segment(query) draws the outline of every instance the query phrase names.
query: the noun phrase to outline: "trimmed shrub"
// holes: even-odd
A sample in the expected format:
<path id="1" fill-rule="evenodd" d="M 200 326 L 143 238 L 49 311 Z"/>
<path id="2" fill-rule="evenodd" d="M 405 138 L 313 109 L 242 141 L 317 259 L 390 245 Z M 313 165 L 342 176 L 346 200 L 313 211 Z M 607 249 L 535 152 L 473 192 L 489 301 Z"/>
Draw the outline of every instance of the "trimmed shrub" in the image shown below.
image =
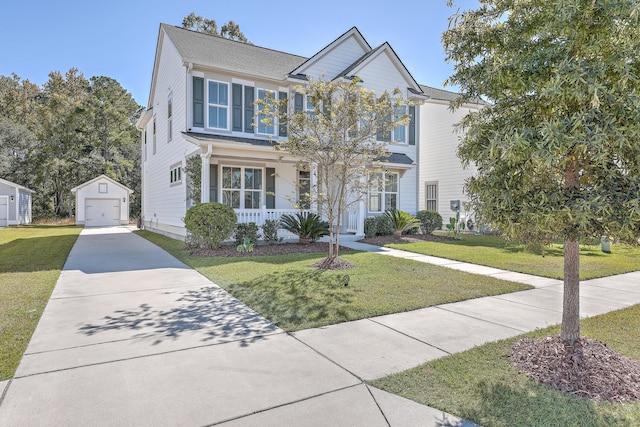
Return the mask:
<path id="1" fill-rule="evenodd" d="M 242 245 L 247 237 L 250 243 L 255 246 L 259 238 L 259 228 L 254 222 L 247 223 L 238 223 L 234 231 L 235 245 Z"/>
<path id="2" fill-rule="evenodd" d="M 280 223 L 279 220 L 266 220 L 262 228 L 263 238 L 266 244 L 272 245 L 277 243 L 283 240 L 283 238 L 278 236 L 278 231 L 280 227 Z"/>
<path id="3" fill-rule="evenodd" d="M 237 222 L 237 217 L 234 211 L 231 207 L 219 203 L 211 202 L 197 205 L 190 208 L 187 212 L 184 219 L 185 226 L 188 232 L 186 242 L 188 247 L 210 249 L 219 247 L 222 242 L 231 237 Z"/>
<path id="4" fill-rule="evenodd" d="M 388 216 L 384 215 L 380 215 L 375 218 L 375 223 L 376 235 L 392 235 L 395 229 L 391 220 Z"/>
<path id="5" fill-rule="evenodd" d="M 420 228 L 423 234 L 431 234 L 433 231 L 441 228 L 443 224 L 443 221 L 441 216 L 438 212 L 429 210 L 422 210 L 417 213 L 416 217 L 420 222 Z"/>
<path id="6" fill-rule="evenodd" d="M 295 215 L 282 215 L 280 219 L 282 229 L 286 230 L 298 236 L 302 244 L 315 240 L 323 236 L 329 235 L 329 224 L 322 220 L 320 216 L 314 213 L 303 212 Z"/>
<path id="7" fill-rule="evenodd" d="M 420 222 L 412 215 L 406 212 L 400 210 L 393 209 L 385 211 L 384 215 L 390 219 L 394 229 L 393 234 L 398 237 L 402 235 L 402 233 L 406 232 L 412 229 L 418 228 L 420 226 Z"/>
<path id="8" fill-rule="evenodd" d="M 375 237 L 377 232 L 376 227 L 376 218 L 374 217 L 366 217 L 364 223 L 364 233 L 366 238 L 370 238 Z"/>

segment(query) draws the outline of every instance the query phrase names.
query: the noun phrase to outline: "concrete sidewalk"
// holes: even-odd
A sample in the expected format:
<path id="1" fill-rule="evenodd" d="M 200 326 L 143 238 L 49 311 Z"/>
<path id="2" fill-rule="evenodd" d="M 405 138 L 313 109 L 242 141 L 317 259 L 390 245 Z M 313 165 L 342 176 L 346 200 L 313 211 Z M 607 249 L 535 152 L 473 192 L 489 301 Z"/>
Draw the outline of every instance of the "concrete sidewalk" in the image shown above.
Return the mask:
<path id="1" fill-rule="evenodd" d="M 280 426 L 297 425 L 320 426 L 400 426 L 457 424 L 459 420 L 435 410 L 367 386 L 363 380 L 291 335 L 285 333 L 221 289 L 156 246 L 123 228 L 84 229 L 71 252 L 48 304 L 13 380 L 0 383 L 0 426 L 194 426 L 213 425 L 236 426 Z"/>
<path id="2" fill-rule="evenodd" d="M 6 391 L 0 406 L 0 426 L 63 425 L 107 425 L 340 426 L 422 426 L 473 425 L 441 412 L 368 386 L 362 380 L 378 378 L 454 352 L 560 322 L 562 305 L 562 282 L 356 243 L 350 244 L 357 248 L 531 284 L 536 289 L 472 300 L 286 334 L 215 285 L 156 246 L 122 228 L 84 230 L 73 249 L 13 381 L 0 385 Z M 640 303 L 640 272 L 582 282 L 581 314 L 589 316 Z"/>

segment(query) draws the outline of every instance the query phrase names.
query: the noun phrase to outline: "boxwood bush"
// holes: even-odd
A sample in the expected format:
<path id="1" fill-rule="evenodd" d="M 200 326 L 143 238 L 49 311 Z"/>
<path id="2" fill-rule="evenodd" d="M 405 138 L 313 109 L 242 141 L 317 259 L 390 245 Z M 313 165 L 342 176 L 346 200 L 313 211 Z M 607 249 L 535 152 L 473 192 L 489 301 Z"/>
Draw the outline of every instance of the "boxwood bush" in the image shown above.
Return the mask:
<path id="1" fill-rule="evenodd" d="M 237 223 L 237 217 L 233 209 L 229 206 L 213 202 L 208 203 L 204 203 L 191 207 L 187 212 L 184 219 L 185 226 L 188 232 L 186 242 L 188 247 L 193 248 L 202 248 L 209 249 L 219 247 L 223 241 L 231 237 Z"/>
<path id="2" fill-rule="evenodd" d="M 421 210 L 415 215 L 420 222 L 420 228 L 423 234 L 431 234 L 434 230 L 442 228 L 443 222 L 442 217 L 438 212 L 429 210 Z"/>

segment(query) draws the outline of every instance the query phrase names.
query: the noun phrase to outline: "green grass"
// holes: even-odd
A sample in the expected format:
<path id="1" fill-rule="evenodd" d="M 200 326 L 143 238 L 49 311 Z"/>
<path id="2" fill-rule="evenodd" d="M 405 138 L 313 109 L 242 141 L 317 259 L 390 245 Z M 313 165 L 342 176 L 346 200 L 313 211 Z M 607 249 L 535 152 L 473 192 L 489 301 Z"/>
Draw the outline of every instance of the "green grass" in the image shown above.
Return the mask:
<path id="1" fill-rule="evenodd" d="M 513 271 L 558 279 L 563 279 L 563 248 L 561 244 L 553 244 L 545 249 L 545 256 L 538 250 L 531 250 L 520 244 L 510 243 L 499 237 L 487 235 L 464 235 L 463 239 L 449 242 L 422 242 L 386 245 L 394 248 L 482 265 Z M 640 246 L 632 246 L 620 244 L 612 244 L 612 250 L 609 254 L 601 252 L 599 244 L 594 246 L 582 245 L 580 251 L 580 274 L 581 280 L 603 277 L 640 270 Z"/>
<path id="2" fill-rule="evenodd" d="M 413 261 L 369 253 L 352 251 L 341 253 L 341 257 L 357 267 L 346 271 L 319 271 L 309 266 L 325 257 L 325 253 L 272 256 L 214 257 L 200 257 L 190 256 L 182 249 L 183 243 L 149 232 L 139 232 L 142 236 L 157 244 L 225 289 L 283 329 L 290 331 L 316 327 L 385 314 L 401 312 L 434 305 L 491 295 L 529 289 L 529 286 L 471 274 Z M 345 275 L 349 276 L 349 286 L 344 286 Z"/>
<path id="3" fill-rule="evenodd" d="M 488 344 L 424 364 L 416 368 L 370 382 L 373 386 L 456 415 L 484 426 L 640 426 L 640 404 L 596 403 L 564 393 L 555 391 L 530 379 L 511 365 L 507 358 L 508 350 L 520 337 Z M 600 340 L 616 351 L 636 359 L 640 359 L 640 304 L 624 309 L 582 320 L 582 335 Z M 557 326 L 522 335 L 540 337 L 560 334 Z"/>
<path id="4" fill-rule="evenodd" d="M 82 229 L 74 226 L 24 226 L 0 229 L 0 380 L 12 378 L 38 322 L 67 258 L 68 254 Z"/>

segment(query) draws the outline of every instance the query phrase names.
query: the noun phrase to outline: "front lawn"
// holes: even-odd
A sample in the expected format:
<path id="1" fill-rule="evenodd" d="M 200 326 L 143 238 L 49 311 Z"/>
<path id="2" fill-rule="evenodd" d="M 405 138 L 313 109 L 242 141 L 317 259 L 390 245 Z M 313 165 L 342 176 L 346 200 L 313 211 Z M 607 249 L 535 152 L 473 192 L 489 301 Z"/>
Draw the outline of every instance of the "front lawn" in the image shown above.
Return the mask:
<path id="1" fill-rule="evenodd" d="M 139 234 L 160 246 L 217 284 L 285 330 L 291 331 L 321 326 L 380 315 L 411 310 L 434 305 L 531 288 L 525 285 L 457 271 L 414 261 L 361 252 L 345 252 L 340 256 L 357 267 L 351 270 L 337 271 L 322 271 L 308 267 L 325 257 L 325 253 L 268 256 L 204 257 L 190 256 L 182 248 L 184 243 L 149 232 L 139 232 Z"/>
<path id="2" fill-rule="evenodd" d="M 45 307 L 70 251 L 82 229 L 74 226 L 40 226 L 11 227 L 0 229 L 0 380 L 12 378 Z"/>
<path id="3" fill-rule="evenodd" d="M 640 426 L 640 404 L 597 403 L 575 396 L 555 391 L 530 379 L 512 366 L 507 357 L 510 347 L 523 336 L 540 337 L 559 334 L 559 325 L 513 338 L 480 346 L 470 350 L 433 361 L 410 370 L 373 381 L 372 385 L 379 388 L 456 415 L 485 426 Z M 640 304 L 581 321 L 582 335 L 602 341 L 616 351 L 634 359 L 640 359 Z"/>
<path id="4" fill-rule="evenodd" d="M 563 249 L 562 244 L 553 244 L 545 249 L 543 258 L 541 251 L 528 249 L 519 244 L 507 242 L 500 237 L 488 235 L 470 235 L 464 235 L 463 240 L 452 240 L 445 242 L 419 242 L 388 244 L 387 246 L 398 249 L 503 269 L 513 271 L 558 279 L 563 279 Z M 631 246 L 620 244 L 611 244 L 611 253 L 602 253 L 599 244 L 594 246 L 582 245 L 580 249 L 580 276 L 581 280 L 603 277 L 640 270 L 640 246 Z"/>

